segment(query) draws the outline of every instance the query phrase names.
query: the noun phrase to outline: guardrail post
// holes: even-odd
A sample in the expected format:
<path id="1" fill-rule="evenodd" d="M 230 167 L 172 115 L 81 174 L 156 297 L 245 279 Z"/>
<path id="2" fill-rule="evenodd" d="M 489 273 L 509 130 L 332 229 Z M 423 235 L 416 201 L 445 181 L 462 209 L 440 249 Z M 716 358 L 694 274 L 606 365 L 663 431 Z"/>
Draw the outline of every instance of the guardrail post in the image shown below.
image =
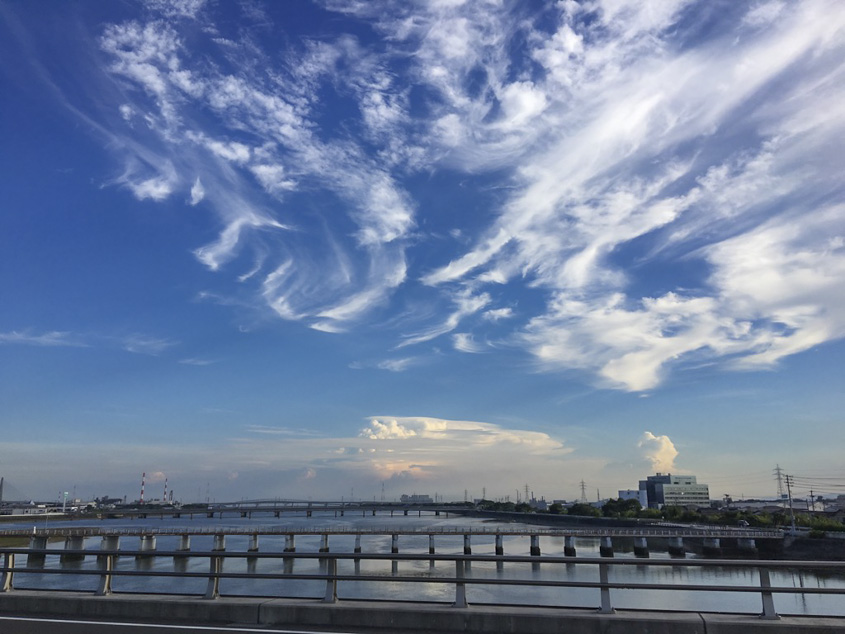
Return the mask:
<path id="1" fill-rule="evenodd" d="M 326 590 L 323 602 L 330 603 L 337 603 L 337 562 L 336 558 L 327 559 L 326 566 L 327 564 L 326 573 Z"/>
<path id="2" fill-rule="evenodd" d="M 461 559 L 456 559 L 456 589 L 455 602 L 453 603 L 453 607 L 462 608 L 467 608 L 466 591 L 464 579 L 465 579 L 465 561 Z"/>
<path id="3" fill-rule="evenodd" d="M 205 599 L 217 599 L 219 596 L 219 574 L 221 570 L 221 566 L 222 558 L 218 556 L 212 556 L 210 559 L 210 567 L 209 576 Z"/>
<path id="4" fill-rule="evenodd" d="M 776 612 L 774 605 L 772 592 L 769 590 L 771 586 L 769 570 L 766 568 L 759 568 L 759 574 L 761 587 L 762 603 L 763 611 L 759 618 L 767 620 L 777 620 L 781 618 Z"/>
<path id="5" fill-rule="evenodd" d="M 101 556 L 101 565 L 103 572 L 99 580 L 99 584 L 96 592 L 96 596 L 106 596 L 110 595 L 112 591 L 111 586 L 112 577 L 111 572 L 113 568 L 114 555 L 108 554 Z"/>
<path id="6" fill-rule="evenodd" d="M 4 558 L 4 568 L 7 568 L 3 573 L 2 578 L 0 578 L 0 592 L 10 592 L 13 588 L 13 571 L 15 564 L 15 560 L 14 553 L 5 553 Z"/>
<path id="7" fill-rule="evenodd" d="M 611 603 L 610 592 L 610 588 L 605 585 L 603 585 L 608 583 L 608 564 L 599 564 L 600 583 L 603 584 L 601 588 L 601 605 L 598 612 L 602 614 L 611 614 L 615 612 Z"/>

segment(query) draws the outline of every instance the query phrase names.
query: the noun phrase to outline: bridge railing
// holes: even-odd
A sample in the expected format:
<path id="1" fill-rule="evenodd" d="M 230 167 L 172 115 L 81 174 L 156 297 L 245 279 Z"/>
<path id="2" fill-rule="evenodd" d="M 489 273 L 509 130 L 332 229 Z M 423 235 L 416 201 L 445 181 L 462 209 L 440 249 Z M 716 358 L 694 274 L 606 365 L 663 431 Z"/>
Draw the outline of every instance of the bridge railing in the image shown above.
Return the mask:
<path id="1" fill-rule="evenodd" d="M 0 593 L 14 592 L 16 577 L 29 573 L 51 576 L 93 576 L 99 579 L 94 594 L 107 597 L 113 593 L 112 583 L 115 578 L 172 578 L 174 591 L 165 594 L 182 596 L 187 593 L 177 591 L 180 580 L 201 579 L 206 582 L 205 599 L 214 600 L 221 596 L 220 581 L 227 579 L 318 581 L 325 584 L 325 594 L 314 598 L 333 603 L 343 599 L 342 587 L 352 581 L 373 585 L 402 583 L 443 584 L 452 587 L 453 607 L 467 608 L 467 586 L 533 587 L 593 589 L 597 594 L 595 606 L 600 613 L 612 613 L 614 591 L 621 590 L 751 593 L 759 596 L 761 608 L 760 619 L 778 619 L 773 597 L 778 594 L 807 595 L 845 595 L 845 587 L 792 587 L 771 585 L 770 571 L 785 569 L 845 575 L 845 563 L 817 561 L 701 560 L 624 559 L 576 557 L 434 554 L 295 552 L 173 551 L 0 548 Z M 743 569 L 756 571 L 757 583 L 732 585 L 651 581 L 643 574 L 645 581 L 612 578 L 612 571 L 629 566 L 648 567 Z M 492 562 L 498 565 L 527 564 L 547 566 L 591 566 L 595 575 L 591 580 L 565 579 L 531 576 L 485 577 L 472 575 L 472 563 Z M 292 566 L 283 572 L 237 572 L 224 570 L 223 562 L 229 559 L 267 559 L 290 563 L 294 560 L 319 560 L 319 572 L 293 572 Z M 207 571 L 172 570 L 150 567 L 143 569 L 115 569 L 117 557 L 134 557 L 148 562 L 157 558 L 186 558 L 207 560 Z M 30 566 L 31 558 L 43 560 L 51 556 L 65 558 L 97 557 L 97 568 Z M 399 574 L 396 564 L 401 561 L 407 562 L 424 561 L 446 563 L 455 573 L 444 575 L 442 566 L 430 574 Z M 340 569 L 338 563 L 349 561 L 392 562 L 392 574 L 372 573 L 362 574 L 359 564 L 352 571 Z M 370 595 L 389 599 L 382 592 L 374 589 Z M 23 556 L 27 557 L 28 565 L 20 566 Z M 262 595 L 286 599 L 280 594 Z"/>

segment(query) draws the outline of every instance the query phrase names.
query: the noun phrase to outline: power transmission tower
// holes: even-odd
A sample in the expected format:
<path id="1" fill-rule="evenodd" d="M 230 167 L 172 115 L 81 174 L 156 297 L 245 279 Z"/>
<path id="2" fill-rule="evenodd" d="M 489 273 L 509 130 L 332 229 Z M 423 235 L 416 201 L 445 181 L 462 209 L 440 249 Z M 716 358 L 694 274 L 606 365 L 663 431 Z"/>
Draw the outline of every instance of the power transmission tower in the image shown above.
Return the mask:
<path id="1" fill-rule="evenodd" d="M 584 480 L 582 479 L 580 483 L 581 491 L 581 495 L 580 502 L 585 504 L 588 502 L 586 494 L 586 485 Z"/>
<path id="2" fill-rule="evenodd" d="M 778 488 L 777 492 L 779 500 L 784 498 L 783 479 L 783 471 L 777 463 L 775 470 L 773 472 L 776 476 Z"/>
<path id="3" fill-rule="evenodd" d="M 530 501 L 529 492 L 529 485 L 526 483 L 524 486 L 525 497 L 524 498 L 525 501 L 528 502 Z"/>

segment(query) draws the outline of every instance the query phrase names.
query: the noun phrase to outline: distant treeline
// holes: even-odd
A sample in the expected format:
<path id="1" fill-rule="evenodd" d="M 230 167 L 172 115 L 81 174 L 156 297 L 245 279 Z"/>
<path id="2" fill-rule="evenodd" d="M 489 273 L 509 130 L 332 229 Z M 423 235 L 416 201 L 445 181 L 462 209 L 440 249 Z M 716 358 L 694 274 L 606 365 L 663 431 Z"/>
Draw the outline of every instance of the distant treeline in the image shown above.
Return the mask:
<path id="1" fill-rule="evenodd" d="M 764 528 L 772 528 L 791 525 L 791 518 L 788 510 L 773 512 L 706 509 L 702 511 L 676 506 L 667 506 L 661 509 L 641 508 L 638 500 L 620 499 L 609 499 L 600 509 L 590 504 L 578 503 L 568 506 L 558 503 L 551 504 L 546 511 L 537 510 L 527 503 L 499 502 L 484 500 L 478 503 L 477 508 L 484 511 L 516 512 L 589 517 L 601 517 L 621 519 L 650 519 L 684 523 L 703 523 L 733 526 L 744 526 Z M 845 524 L 835 519 L 806 513 L 795 513 L 795 525 L 810 528 L 813 532 L 845 531 Z"/>

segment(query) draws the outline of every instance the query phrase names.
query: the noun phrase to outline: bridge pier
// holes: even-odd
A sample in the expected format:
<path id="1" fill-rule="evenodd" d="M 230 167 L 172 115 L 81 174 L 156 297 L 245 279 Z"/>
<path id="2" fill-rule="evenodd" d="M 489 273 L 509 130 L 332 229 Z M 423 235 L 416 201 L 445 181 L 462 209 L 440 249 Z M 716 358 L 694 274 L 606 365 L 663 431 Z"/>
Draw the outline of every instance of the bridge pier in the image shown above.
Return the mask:
<path id="1" fill-rule="evenodd" d="M 253 533 L 250 537 L 248 549 L 249 552 L 257 552 L 259 549 L 259 537 L 257 533 Z"/>
<path id="2" fill-rule="evenodd" d="M 152 556 L 152 551 L 156 551 L 156 539 L 155 535 L 141 535 L 139 542 L 139 551 L 142 552 L 135 557 L 139 558 Z M 150 554 L 143 554 L 148 553 Z"/>
<path id="3" fill-rule="evenodd" d="M 435 516 L 440 516 L 440 511 L 435 511 Z"/>
<path id="4" fill-rule="evenodd" d="M 48 545 L 48 537 L 33 534 L 30 538 L 29 549 L 46 549 Z M 27 555 L 27 567 L 39 567 L 44 565 L 46 556 L 42 554 L 33 554 L 31 553 Z"/>
<path id="5" fill-rule="evenodd" d="M 709 557 L 721 557 L 722 551 L 719 538 L 711 538 L 704 538 L 702 551 L 704 556 Z"/>
<path id="6" fill-rule="evenodd" d="M 634 553 L 636 557 L 649 558 L 650 556 L 647 540 L 647 538 L 643 537 L 635 537 L 634 540 Z"/>
<path id="7" fill-rule="evenodd" d="M 471 534 L 464 534 L 463 545 L 463 551 L 465 555 L 472 555 L 471 546 Z"/>
<path id="8" fill-rule="evenodd" d="M 503 542 L 503 536 L 500 534 L 495 534 L 495 555 L 500 556 L 504 555 Z"/>
<path id="9" fill-rule="evenodd" d="M 540 556 L 541 552 L 539 544 L 539 535 L 530 535 L 530 556 Z"/>
<path id="10" fill-rule="evenodd" d="M 758 551 L 755 539 L 751 538 L 738 538 L 737 543 L 738 550 L 741 551 L 746 558 L 750 557 L 752 558 L 758 556 Z"/>
<path id="11" fill-rule="evenodd" d="M 119 547 L 119 536 L 115 535 L 105 535 L 101 537 L 100 550 L 105 551 L 116 551 Z M 99 562 L 103 563 L 108 556 L 101 555 L 97 557 Z"/>
<path id="12" fill-rule="evenodd" d="M 670 556 L 677 557 L 685 557 L 686 555 L 683 539 L 682 537 L 669 537 L 668 540 L 668 552 Z"/>
<path id="13" fill-rule="evenodd" d="M 575 557 L 576 555 L 575 539 L 574 536 L 568 535 L 564 537 L 564 555 L 568 557 Z"/>
<path id="14" fill-rule="evenodd" d="M 179 545 L 177 549 L 180 552 L 188 553 L 191 549 L 190 542 L 190 535 L 186 534 L 182 534 L 180 537 Z M 183 556 L 177 555 L 177 557 L 185 557 Z"/>
<path id="15" fill-rule="evenodd" d="M 225 551 L 225 534 L 215 534 L 214 538 L 212 551 Z"/>
<path id="16" fill-rule="evenodd" d="M 66 537 L 64 546 L 65 550 L 80 550 L 84 548 L 84 537 L 80 536 L 69 536 Z M 68 561 L 77 561 L 84 560 L 85 556 L 76 554 L 62 554 L 59 560 L 63 562 Z"/>
<path id="17" fill-rule="evenodd" d="M 403 512 L 404 517 L 405 516 L 408 516 L 408 511 L 406 508 Z"/>
<path id="18" fill-rule="evenodd" d="M 328 534 L 322 534 L 320 543 L 319 552 L 329 552 Z"/>
<path id="19" fill-rule="evenodd" d="M 285 534 L 285 545 L 284 552 L 291 552 L 291 553 L 296 551 L 295 546 L 295 536 L 292 534 Z"/>
<path id="20" fill-rule="evenodd" d="M 397 534 L 392 534 L 391 539 L 391 554 L 397 554 L 399 551 L 398 543 L 399 535 Z"/>
<path id="21" fill-rule="evenodd" d="M 613 549 L 612 538 L 609 536 L 605 536 L 600 538 L 600 547 L 599 549 L 601 557 L 614 557 L 614 553 Z"/>
<path id="22" fill-rule="evenodd" d="M 311 518 L 312 516 L 312 512 L 311 510 L 307 510 L 306 513 L 306 517 Z"/>
<path id="23" fill-rule="evenodd" d="M 277 510 L 275 511 L 274 512 L 274 517 L 279 519 L 281 512 Z"/>

